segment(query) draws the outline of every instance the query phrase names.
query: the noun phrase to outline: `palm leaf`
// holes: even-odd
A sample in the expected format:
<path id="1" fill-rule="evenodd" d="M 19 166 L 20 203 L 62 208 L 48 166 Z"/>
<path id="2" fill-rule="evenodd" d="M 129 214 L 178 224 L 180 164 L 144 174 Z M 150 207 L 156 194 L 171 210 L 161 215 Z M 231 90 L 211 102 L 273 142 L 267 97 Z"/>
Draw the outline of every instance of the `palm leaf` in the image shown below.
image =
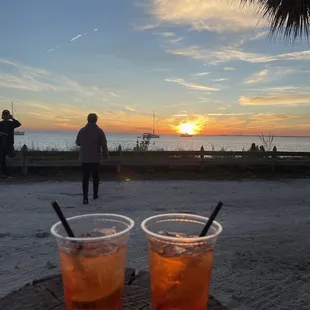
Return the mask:
<path id="1" fill-rule="evenodd" d="M 258 9 L 262 16 L 268 20 L 270 24 L 270 29 L 271 35 L 278 35 L 279 33 L 283 34 L 285 38 L 291 38 L 294 40 L 300 37 L 306 36 L 309 39 L 310 12 L 310 0 L 238 0 L 245 4 L 247 3 L 255 5 Z"/>

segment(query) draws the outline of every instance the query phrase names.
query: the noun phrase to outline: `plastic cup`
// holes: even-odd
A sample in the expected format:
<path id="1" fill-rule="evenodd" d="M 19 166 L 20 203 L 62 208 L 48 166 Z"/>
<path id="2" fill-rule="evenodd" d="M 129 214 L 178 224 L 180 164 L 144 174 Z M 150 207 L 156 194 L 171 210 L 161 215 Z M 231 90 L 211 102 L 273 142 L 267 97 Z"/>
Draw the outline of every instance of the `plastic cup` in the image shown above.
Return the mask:
<path id="1" fill-rule="evenodd" d="M 129 233 L 134 225 L 134 221 L 127 217 L 121 215 L 111 214 L 89 214 L 68 218 L 67 220 L 76 238 L 68 237 L 60 221 L 51 227 L 51 232 L 56 238 L 59 251 L 64 291 L 66 308 L 68 310 L 86 309 L 91 310 L 120 310 L 123 290 L 127 244 Z"/>
<path id="2" fill-rule="evenodd" d="M 213 258 L 213 252 L 217 237 L 222 232 L 222 226 L 218 223 L 214 221 L 206 237 L 198 237 L 207 222 L 208 218 L 197 215 L 177 213 L 175 214 L 164 214 L 148 218 L 142 222 L 141 226 L 146 234 L 148 241 L 148 245 L 152 299 L 153 310 L 169 310 L 173 309 L 184 310 L 205 310 L 207 306 L 209 293 L 209 286 L 211 277 Z"/>

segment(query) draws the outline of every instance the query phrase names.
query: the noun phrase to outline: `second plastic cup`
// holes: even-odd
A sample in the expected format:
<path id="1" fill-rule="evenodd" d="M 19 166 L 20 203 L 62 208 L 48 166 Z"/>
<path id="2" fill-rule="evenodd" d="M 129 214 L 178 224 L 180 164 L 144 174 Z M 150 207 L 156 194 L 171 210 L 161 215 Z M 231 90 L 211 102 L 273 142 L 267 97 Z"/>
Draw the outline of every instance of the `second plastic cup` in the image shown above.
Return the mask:
<path id="1" fill-rule="evenodd" d="M 143 221 L 141 225 L 147 236 L 148 242 L 152 298 L 153 310 L 160 310 L 176 309 L 181 310 L 205 310 L 207 306 L 213 259 L 213 252 L 217 237 L 222 232 L 222 226 L 218 223 L 214 221 L 206 237 L 198 237 L 207 222 L 208 218 L 196 215 L 176 213 L 177 214 L 165 214 L 151 217 Z"/>
<path id="2" fill-rule="evenodd" d="M 113 214 L 90 214 L 68 218 L 67 220 L 76 238 L 69 238 L 60 222 L 52 226 L 51 232 L 56 238 L 59 249 L 66 307 L 67 310 L 83 309 L 112 310 L 117 310 L 121 309 L 121 302 L 123 290 L 127 243 L 129 232 L 135 224 L 130 218 L 124 216 Z"/>

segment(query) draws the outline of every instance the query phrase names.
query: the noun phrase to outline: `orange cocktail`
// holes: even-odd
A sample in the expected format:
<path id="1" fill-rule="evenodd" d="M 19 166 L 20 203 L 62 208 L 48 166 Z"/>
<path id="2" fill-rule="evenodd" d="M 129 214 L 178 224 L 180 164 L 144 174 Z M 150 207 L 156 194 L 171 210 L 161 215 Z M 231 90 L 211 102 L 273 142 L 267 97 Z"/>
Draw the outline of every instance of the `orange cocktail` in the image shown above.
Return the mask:
<path id="1" fill-rule="evenodd" d="M 212 267 L 214 246 L 217 238 L 222 229 L 221 225 L 214 221 L 207 237 L 198 238 L 199 234 L 203 228 L 208 219 L 197 215 L 185 214 L 167 214 L 153 217 L 145 220 L 142 224 L 142 228 L 146 232 L 148 239 L 150 270 L 153 310 L 205 310 L 207 306 Z"/>
<path id="2" fill-rule="evenodd" d="M 56 237 L 59 248 L 62 275 L 66 307 L 67 310 L 79 310 L 83 309 L 94 310 L 120 310 L 124 281 L 124 277 L 127 243 L 129 230 L 133 227 L 133 221 L 126 217 L 110 214 L 95 214 L 70 218 L 69 217 L 68 222 L 74 233 L 80 238 L 70 238 L 66 237 L 62 226 L 59 222 L 53 226 L 51 230 Z"/>

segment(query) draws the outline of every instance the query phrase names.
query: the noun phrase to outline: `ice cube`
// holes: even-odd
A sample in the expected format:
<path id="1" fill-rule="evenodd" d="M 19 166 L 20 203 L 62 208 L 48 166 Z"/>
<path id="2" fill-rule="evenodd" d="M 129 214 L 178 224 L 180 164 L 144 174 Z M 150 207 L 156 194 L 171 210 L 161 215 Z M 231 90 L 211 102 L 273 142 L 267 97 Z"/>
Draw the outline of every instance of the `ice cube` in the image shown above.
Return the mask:
<path id="1" fill-rule="evenodd" d="M 195 238 L 199 236 L 197 235 L 191 235 L 184 233 L 176 232 L 162 231 L 158 231 L 158 234 L 164 236 L 178 238 Z"/>
<path id="2" fill-rule="evenodd" d="M 182 254 L 187 251 L 183 248 L 179 246 L 173 245 L 167 245 L 163 247 L 157 252 L 162 256 L 165 257 L 176 257 L 182 255 Z"/>
<path id="3" fill-rule="evenodd" d="M 99 229 L 95 231 L 98 231 L 104 235 L 104 236 L 113 235 L 117 233 L 116 228 L 117 227 L 113 227 L 111 228 Z"/>

